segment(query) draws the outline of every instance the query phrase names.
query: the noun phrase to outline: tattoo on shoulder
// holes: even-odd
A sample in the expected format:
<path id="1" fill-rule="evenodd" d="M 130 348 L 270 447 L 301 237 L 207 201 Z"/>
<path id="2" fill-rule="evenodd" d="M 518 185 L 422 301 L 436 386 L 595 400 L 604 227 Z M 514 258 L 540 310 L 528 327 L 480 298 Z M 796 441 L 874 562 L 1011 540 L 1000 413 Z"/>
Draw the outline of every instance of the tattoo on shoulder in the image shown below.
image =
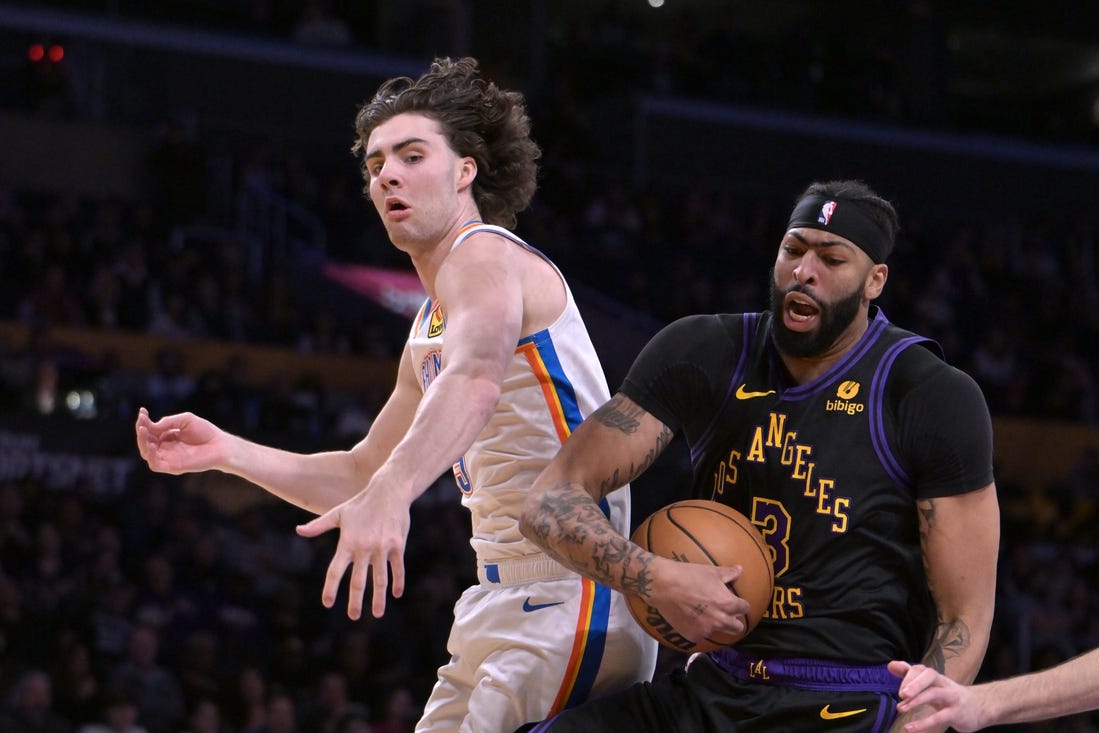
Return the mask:
<path id="1" fill-rule="evenodd" d="M 673 432 L 664 425 L 655 443 L 646 453 L 643 459 L 637 464 L 631 464 L 625 474 L 617 468 L 608 476 L 600 482 L 600 499 L 618 488 L 635 479 L 643 473 L 654 463 L 656 459 L 672 440 Z"/>
<path id="2" fill-rule="evenodd" d="M 917 508 L 924 521 L 929 525 L 934 524 L 936 513 L 936 508 L 934 500 L 930 499 L 925 500 L 921 500 L 917 502 Z"/>

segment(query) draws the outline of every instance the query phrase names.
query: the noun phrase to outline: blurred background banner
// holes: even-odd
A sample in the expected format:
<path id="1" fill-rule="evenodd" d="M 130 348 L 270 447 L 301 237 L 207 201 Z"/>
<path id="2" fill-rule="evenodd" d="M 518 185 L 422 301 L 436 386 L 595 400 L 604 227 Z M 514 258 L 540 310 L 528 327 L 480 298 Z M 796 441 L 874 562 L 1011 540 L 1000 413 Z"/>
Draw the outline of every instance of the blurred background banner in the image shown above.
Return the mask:
<path id="1" fill-rule="evenodd" d="M 342 263 L 328 262 L 323 266 L 323 273 L 331 280 L 359 294 L 369 298 L 393 312 L 410 319 L 414 317 L 426 298 L 426 293 L 416 273 L 412 271 L 405 271 Z"/>

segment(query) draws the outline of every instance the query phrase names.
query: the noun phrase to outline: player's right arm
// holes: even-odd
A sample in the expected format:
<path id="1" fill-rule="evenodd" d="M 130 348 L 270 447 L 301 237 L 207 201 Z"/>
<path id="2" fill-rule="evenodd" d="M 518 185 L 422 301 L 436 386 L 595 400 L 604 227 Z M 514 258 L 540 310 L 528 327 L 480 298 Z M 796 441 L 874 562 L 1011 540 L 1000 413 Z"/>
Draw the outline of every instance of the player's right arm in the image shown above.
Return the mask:
<path id="1" fill-rule="evenodd" d="M 889 669 L 903 679 L 900 686 L 898 710 L 903 712 L 926 705 L 931 707 L 935 712 L 921 720 L 905 725 L 906 733 L 921 733 L 947 726 L 966 733 L 992 726 L 1040 721 L 1099 709 L 1099 650 L 1093 650 L 1056 666 L 1036 672 L 972 686 L 962 685 L 929 667 L 898 661 L 890 662 Z"/>
<path id="2" fill-rule="evenodd" d="M 320 514 L 348 499 L 363 487 L 407 431 L 422 395 L 406 352 L 400 362 L 396 386 L 365 437 L 350 450 L 300 454 L 256 443 L 225 431 L 207 420 L 191 413 L 178 413 L 153 421 L 144 407 L 139 410 L 135 426 L 137 444 L 142 457 L 153 471 L 172 474 L 217 470 L 244 478 L 283 500 L 313 513 Z"/>
<path id="3" fill-rule="evenodd" d="M 681 563 L 649 553 L 616 531 L 597 504 L 607 494 L 641 475 L 667 446 L 673 436 L 669 427 L 619 392 L 581 424 L 534 483 L 525 502 L 521 520 L 522 533 L 565 566 L 621 592 L 646 598 L 685 637 L 694 640 L 720 633 L 742 634 L 748 605 L 725 586 L 739 576 L 739 569 Z"/>

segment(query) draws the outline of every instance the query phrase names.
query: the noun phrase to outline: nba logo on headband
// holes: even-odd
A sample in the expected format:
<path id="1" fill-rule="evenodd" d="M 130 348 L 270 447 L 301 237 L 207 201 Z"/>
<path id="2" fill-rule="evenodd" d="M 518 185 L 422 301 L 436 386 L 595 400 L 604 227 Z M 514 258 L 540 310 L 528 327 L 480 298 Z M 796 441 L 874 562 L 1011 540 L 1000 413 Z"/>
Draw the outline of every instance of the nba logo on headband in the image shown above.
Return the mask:
<path id="1" fill-rule="evenodd" d="M 822 207 L 817 222 L 826 226 L 828 225 L 837 205 L 835 201 L 827 201 Z"/>

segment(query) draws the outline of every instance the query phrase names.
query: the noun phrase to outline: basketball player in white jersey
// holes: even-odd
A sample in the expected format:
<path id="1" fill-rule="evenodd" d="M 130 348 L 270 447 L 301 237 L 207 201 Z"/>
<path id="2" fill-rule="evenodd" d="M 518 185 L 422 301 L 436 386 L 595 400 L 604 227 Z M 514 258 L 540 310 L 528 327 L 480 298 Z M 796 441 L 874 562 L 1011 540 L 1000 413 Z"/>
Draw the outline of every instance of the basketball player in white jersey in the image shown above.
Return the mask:
<path id="1" fill-rule="evenodd" d="M 538 148 L 531 138 L 522 96 L 481 79 L 475 59 L 438 59 L 420 79 L 399 78 L 387 81 L 357 115 L 355 152 L 362 156 L 366 190 L 395 246 L 408 254 L 429 296 L 412 328 L 393 392 L 364 439 L 348 451 L 305 455 L 276 450 L 229 434 L 190 413 L 153 420 L 141 409 L 136 426 L 139 451 L 153 470 L 171 473 L 216 469 L 241 476 L 289 502 L 321 515 L 298 529 L 307 538 L 338 528 L 341 535 L 324 583 L 321 602 L 331 608 L 343 577 L 350 568 L 348 616 L 359 618 L 371 568 L 373 615 L 383 615 L 390 575 L 394 597 L 405 588 L 403 554 L 410 523 L 409 505 L 450 467 L 470 511 L 479 584 L 466 590 L 457 603 L 448 648 L 452 659 L 443 667 L 416 731 L 506 732 L 608 691 L 652 677 L 656 645 L 630 617 L 623 597 L 560 566 L 522 536 L 517 523 L 525 492 L 577 424 L 610 396 L 605 378 L 568 286 L 554 264 L 506 229 L 534 195 Z M 629 496 L 625 489 L 609 495 L 601 507 L 619 532 L 629 533 Z"/>

